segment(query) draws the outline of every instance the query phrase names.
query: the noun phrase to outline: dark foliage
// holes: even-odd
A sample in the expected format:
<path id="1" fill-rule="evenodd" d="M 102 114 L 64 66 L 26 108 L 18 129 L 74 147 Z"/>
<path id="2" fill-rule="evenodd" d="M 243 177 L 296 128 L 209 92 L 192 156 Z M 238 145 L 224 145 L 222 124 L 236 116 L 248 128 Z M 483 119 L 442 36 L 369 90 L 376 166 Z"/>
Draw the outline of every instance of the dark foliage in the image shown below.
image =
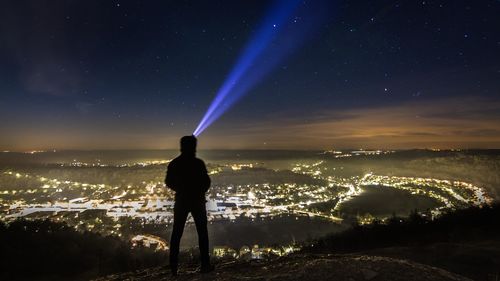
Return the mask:
<path id="1" fill-rule="evenodd" d="M 91 278 L 116 272 L 121 272 L 158 265 L 166 260 L 164 253 L 156 252 L 146 248 L 139 248 L 131 249 L 130 245 L 117 237 L 109 236 L 103 236 L 97 233 L 89 232 L 79 232 L 63 223 L 57 223 L 47 220 L 28 221 L 24 220 L 17 220 L 8 224 L 0 223 L 0 280 L 87 280 Z"/>
<path id="2" fill-rule="evenodd" d="M 310 243 L 303 248 L 303 252 L 322 253 L 365 253 L 369 255 L 378 255 L 406 259 L 442 268 L 471 278 L 475 280 L 496 280 L 500 274 L 500 215 L 500 204 L 489 207 L 472 207 L 445 214 L 435 220 L 413 213 L 407 218 L 394 217 L 384 224 L 377 222 L 371 225 L 356 225 L 348 230 L 319 239 Z"/>
<path id="3" fill-rule="evenodd" d="M 443 242 L 457 243 L 478 240 L 486 240 L 490 239 L 499 240 L 500 226 L 500 205 L 475 207 L 459 210 L 445 214 L 434 220 L 428 218 L 415 213 L 411 214 L 408 218 L 393 217 L 384 224 L 376 222 L 370 225 L 356 225 L 348 230 L 322 238 L 305 247 L 305 251 L 324 251 L 347 252 L 359 251 L 376 248 L 400 246 L 415 246 L 426 245 L 430 243 Z"/>

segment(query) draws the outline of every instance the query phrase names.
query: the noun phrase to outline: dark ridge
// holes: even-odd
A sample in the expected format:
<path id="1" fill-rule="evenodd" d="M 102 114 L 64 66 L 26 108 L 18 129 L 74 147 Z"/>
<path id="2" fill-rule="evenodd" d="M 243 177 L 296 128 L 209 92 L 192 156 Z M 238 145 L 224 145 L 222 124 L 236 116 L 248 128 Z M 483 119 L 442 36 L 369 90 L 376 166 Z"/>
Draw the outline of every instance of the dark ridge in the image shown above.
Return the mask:
<path id="1" fill-rule="evenodd" d="M 92 232 L 79 232 L 63 223 L 59 223 L 46 220 L 29 221 L 20 219 L 7 224 L 0 222 L 0 280 L 86 280 L 108 274 L 133 270 L 159 265 L 166 260 L 164 253 L 156 252 L 144 247 L 140 247 L 132 249 L 130 244 L 115 236 L 105 236 Z"/>
<path id="2" fill-rule="evenodd" d="M 407 218 L 393 217 L 384 223 L 377 221 L 370 225 L 355 225 L 346 231 L 324 237 L 304 246 L 302 252 L 307 253 L 362 253 L 408 259 L 418 262 L 438 267 L 478 280 L 495 280 L 500 274 L 500 203 L 491 206 L 473 207 L 447 213 L 434 220 L 414 212 Z"/>

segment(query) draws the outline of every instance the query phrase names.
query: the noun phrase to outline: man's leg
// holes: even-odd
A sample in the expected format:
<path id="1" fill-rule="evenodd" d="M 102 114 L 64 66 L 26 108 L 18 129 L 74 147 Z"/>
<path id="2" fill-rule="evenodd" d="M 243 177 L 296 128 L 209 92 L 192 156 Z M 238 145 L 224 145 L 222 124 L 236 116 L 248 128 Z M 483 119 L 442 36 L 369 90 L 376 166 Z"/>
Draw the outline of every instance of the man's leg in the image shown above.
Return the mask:
<path id="1" fill-rule="evenodd" d="M 173 228 L 170 241 L 170 266 L 174 275 L 177 273 L 178 259 L 180 243 L 186 221 L 188 215 L 188 211 L 186 207 L 181 205 L 176 202 L 174 209 L 174 221 Z"/>
<path id="2" fill-rule="evenodd" d="M 210 269 L 209 245 L 208 233 L 207 226 L 207 220 L 206 207 L 204 202 L 198 206 L 192 209 L 191 213 L 195 222 L 196 227 L 198 235 L 199 242 L 200 256 L 201 260 L 202 270 Z"/>

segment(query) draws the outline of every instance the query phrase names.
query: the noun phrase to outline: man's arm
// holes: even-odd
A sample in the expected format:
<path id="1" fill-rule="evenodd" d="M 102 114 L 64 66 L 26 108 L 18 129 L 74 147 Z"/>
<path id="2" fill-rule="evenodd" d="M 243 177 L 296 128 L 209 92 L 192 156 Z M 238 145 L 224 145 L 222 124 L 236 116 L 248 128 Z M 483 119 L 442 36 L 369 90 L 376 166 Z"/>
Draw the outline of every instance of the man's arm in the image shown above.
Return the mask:
<path id="1" fill-rule="evenodd" d="M 177 184 L 175 166 L 170 164 L 172 164 L 172 161 L 168 166 L 165 179 L 165 183 L 167 187 L 175 191 L 177 190 Z"/>
<path id="2" fill-rule="evenodd" d="M 211 183 L 210 176 L 209 178 L 208 173 L 204 162 L 202 160 L 202 171 L 203 169 L 202 178 L 202 183 L 203 191 L 206 193 L 210 187 Z"/>

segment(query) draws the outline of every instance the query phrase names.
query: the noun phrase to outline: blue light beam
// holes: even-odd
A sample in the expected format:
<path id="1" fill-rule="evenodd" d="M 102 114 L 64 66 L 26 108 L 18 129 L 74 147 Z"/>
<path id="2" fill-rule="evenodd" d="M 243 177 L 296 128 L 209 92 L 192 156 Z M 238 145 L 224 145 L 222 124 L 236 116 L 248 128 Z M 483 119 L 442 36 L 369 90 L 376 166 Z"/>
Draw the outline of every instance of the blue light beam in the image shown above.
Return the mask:
<path id="1" fill-rule="evenodd" d="M 264 19 L 255 35 L 241 54 L 234 67 L 221 87 L 192 135 L 198 136 L 209 126 L 225 113 L 229 108 L 254 87 L 281 62 L 303 44 L 307 38 L 314 34 L 313 28 L 319 25 L 326 14 L 328 1 L 320 1 L 280 0 L 275 2 Z"/>

